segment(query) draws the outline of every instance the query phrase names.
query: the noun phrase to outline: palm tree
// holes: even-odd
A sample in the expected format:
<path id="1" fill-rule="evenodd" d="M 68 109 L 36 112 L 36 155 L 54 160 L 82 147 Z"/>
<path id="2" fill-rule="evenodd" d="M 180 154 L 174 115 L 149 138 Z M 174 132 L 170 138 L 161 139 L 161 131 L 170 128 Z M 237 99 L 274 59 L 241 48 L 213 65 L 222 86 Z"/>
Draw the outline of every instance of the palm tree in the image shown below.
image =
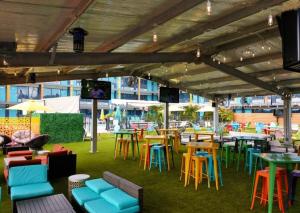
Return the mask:
<path id="1" fill-rule="evenodd" d="M 192 122 L 196 122 L 198 117 L 198 113 L 197 111 L 199 110 L 199 106 L 195 105 L 189 105 L 184 107 L 185 111 L 183 112 L 182 113 L 181 117 Z"/>
<path id="2" fill-rule="evenodd" d="M 163 108 L 162 106 L 152 105 L 154 106 L 149 106 L 148 111 L 146 117 L 146 121 L 150 122 L 154 122 L 158 124 L 159 128 L 161 128 L 163 123 Z"/>

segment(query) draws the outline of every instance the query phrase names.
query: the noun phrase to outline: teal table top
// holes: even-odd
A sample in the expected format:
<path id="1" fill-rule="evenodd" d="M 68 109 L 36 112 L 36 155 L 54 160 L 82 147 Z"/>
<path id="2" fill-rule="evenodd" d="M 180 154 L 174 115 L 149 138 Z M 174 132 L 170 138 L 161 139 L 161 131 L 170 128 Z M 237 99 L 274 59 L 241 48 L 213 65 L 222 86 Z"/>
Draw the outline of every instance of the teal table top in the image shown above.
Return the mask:
<path id="1" fill-rule="evenodd" d="M 299 156 L 295 153 L 256 153 L 252 154 L 254 155 L 261 158 L 266 161 L 274 163 L 287 163 L 285 164 L 294 163 L 300 163 L 300 156 Z"/>

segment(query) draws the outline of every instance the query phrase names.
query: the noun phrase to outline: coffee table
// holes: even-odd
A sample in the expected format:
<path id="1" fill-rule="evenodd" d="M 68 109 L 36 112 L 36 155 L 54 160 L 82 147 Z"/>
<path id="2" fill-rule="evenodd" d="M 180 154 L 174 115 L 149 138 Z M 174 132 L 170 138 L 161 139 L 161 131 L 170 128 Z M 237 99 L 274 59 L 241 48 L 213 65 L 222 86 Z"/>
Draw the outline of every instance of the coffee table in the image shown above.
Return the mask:
<path id="1" fill-rule="evenodd" d="M 76 213 L 73 208 L 72 206 L 67 199 L 63 194 L 55 194 L 57 195 L 53 195 L 41 197 L 25 200 L 17 201 L 16 204 L 16 208 L 18 213 L 29 213 L 27 212 L 34 213 L 42 213 L 40 212 L 47 213 Z"/>

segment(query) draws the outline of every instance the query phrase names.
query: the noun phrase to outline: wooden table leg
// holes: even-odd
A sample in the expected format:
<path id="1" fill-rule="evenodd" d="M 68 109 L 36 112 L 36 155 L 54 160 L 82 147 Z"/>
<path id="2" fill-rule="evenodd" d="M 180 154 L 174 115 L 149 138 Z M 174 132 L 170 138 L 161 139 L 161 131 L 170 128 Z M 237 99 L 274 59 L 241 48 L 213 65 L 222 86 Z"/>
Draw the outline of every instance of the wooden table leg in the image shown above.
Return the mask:
<path id="1" fill-rule="evenodd" d="M 114 155 L 114 159 L 116 159 L 117 153 L 117 140 L 118 134 L 116 134 L 115 141 Z"/>
<path id="2" fill-rule="evenodd" d="M 144 170 L 146 170 L 147 164 L 148 155 L 149 151 L 149 139 L 147 139 L 146 142 L 145 154 L 144 159 L 145 157 L 144 162 Z"/>
<path id="3" fill-rule="evenodd" d="M 131 144 L 132 154 L 132 158 L 135 159 L 134 148 L 134 141 L 133 134 L 131 134 Z"/>
<path id="4" fill-rule="evenodd" d="M 188 152 L 185 159 L 185 177 L 184 181 L 185 179 L 184 185 L 186 188 L 188 181 L 189 171 L 191 156 L 191 150 L 192 149 L 188 148 Z"/>
<path id="5" fill-rule="evenodd" d="M 219 184 L 218 171 L 218 167 L 217 163 L 218 165 L 217 158 L 217 152 L 216 154 L 217 150 L 215 149 L 212 150 L 213 154 L 214 167 L 215 179 L 216 189 L 219 190 Z"/>
<path id="6" fill-rule="evenodd" d="M 271 162 L 269 162 L 269 188 L 268 205 L 268 213 L 272 213 L 273 202 L 274 192 L 275 181 L 276 169 L 276 164 L 275 164 Z"/>
<path id="7" fill-rule="evenodd" d="M 170 167 L 169 154 L 168 139 L 166 138 L 165 137 L 164 141 L 166 148 L 166 153 L 167 163 L 168 171 L 170 171 Z"/>

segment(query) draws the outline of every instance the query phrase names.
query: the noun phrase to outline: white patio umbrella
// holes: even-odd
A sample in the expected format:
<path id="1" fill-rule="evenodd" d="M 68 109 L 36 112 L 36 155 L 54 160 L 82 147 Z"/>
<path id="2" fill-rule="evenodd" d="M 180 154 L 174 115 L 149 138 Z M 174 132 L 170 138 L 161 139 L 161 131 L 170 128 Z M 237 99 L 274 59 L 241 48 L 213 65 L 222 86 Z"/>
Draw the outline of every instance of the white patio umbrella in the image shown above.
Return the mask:
<path id="1" fill-rule="evenodd" d="M 28 101 L 20 103 L 8 108 L 10 110 L 20 110 L 25 111 L 29 114 L 30 120 L 30 138 L 31 136 L 31 121 L 32 113 L 35 112 L 41 111 L 48 112 L 54 112 L 54 110 L 50 109 L 50 108 L 43 105 L 40 101 L 32 100 L 28 100 Z"/>

